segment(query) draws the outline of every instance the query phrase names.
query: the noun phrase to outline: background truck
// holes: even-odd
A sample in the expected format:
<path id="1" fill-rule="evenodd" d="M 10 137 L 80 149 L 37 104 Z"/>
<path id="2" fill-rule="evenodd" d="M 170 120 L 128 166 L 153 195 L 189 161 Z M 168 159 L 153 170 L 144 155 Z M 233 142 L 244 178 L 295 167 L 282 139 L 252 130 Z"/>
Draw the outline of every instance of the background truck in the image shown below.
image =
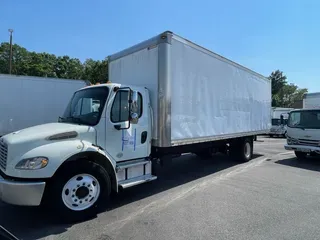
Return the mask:
<path id="1" fill-rule="evenodd" d="M 90 84 L 88 81 L 51 78 L 47 78 L 28 76 L 21 76 L 0 74 L 0 137 L 8 133 L 36 125 L 57 121 L 58 117 L 62 115 L 65 109 L 65 103 L 69 101 L 74 92 L 79 89 Z"/>
<path id="2" fill-rule="evenodd" d="M 283 108 L 275 107 L 273 108 L 272 109 L 272 117 L 271 121 L 272 125 L 269 134 L 270 137 L 276 136 L 280 136 L 285 137 L 286 132 L 287 128 L 287 122 L 289 114 L 288 113 L 294 108 Z"/>
<path id="3" fill-rule="evenodd" d="M 320 93 L 309 93 L 304 95 L 303 102 L 303 109 L 295 110 L 290 112 L 288 121 L 287 132 L 287 143 L 284 147 L 288 150 L 293 150 L 298 159 L 305 159 L 308 155 L 315 156 L 320 155 Z"/>
<path id="4" fill-rule="evenodd" d="M 2 137 L 0 143 L 0 173 L 3 179 L 0 183 L 1 199 L 11 204 L 35 206 L 41 203 L 46 204 L 58 214 L 63 214 L 65 218 L 77 219 L 94 214 L 98 206 L 104 205 L 111 191 L 114 192 L 156 179 L 155 164 L 160 163 L 166 165 L 172 158 L 184 153 L 194 153 L 202 157 L 209 157 L 216 152 L 228 153 L 241 161 L 249 161 L 252 157 L 254 136 L 267 133 L 271 126 L 271 82 L 266 78 L 248 69 L 170 32 L 166 32 L 109 57 L 109 76 L 111 83 L 86 87 L 74 93 L 60 122 L 41 125 L 29 128 Z"/>

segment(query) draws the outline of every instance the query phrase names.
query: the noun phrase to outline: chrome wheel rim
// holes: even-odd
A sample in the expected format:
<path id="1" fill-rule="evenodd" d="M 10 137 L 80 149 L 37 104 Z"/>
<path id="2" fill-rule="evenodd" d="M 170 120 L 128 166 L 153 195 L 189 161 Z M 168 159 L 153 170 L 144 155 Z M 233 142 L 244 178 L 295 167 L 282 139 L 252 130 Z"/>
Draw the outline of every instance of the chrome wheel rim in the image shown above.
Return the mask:
<path id="1" fill-rule="evenodd" d="M 64 186 L 62 192 L 62 199 L 65 206 L 74 211 L 82 211 L 87 209 L 93 206 L 99 197 L 100 193 L 100 185 L 97 179 L 93 176 L 89 174 L 80 174 L 71 178 Z"/>
<path id="2" fill-rule="evenodd" d="M 246 159 L 249 159 L 251 155 L 251 146 L 249 142 L 247 142 L 246 141 L 245 146 L 244 152 Z"/>

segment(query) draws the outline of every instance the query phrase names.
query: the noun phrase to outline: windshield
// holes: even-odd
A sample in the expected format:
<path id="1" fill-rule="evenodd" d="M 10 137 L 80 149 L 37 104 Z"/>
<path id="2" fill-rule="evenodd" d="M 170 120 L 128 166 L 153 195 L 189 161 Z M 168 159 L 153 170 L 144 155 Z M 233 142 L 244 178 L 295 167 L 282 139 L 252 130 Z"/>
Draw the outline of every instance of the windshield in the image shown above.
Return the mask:
<path id="1" fill-rule="evenodd" d="M 314 129 L 320 129 L 320 110 L 312 110 L 308 111 L 299 111 L 291 112 L 290 115 L 288 123 L 288 126 L 292 128 Z"/>
<path id="2" fill-rule="evenodd" d="M 88 125 L 93 126 L 97 124 L 100 120 L 104 106 L 108 96 L 109 92 L 109 87 L 97 87 L 95 88 L 91 88 L 85 89 L 78 91 L 74 94 L 65 111 L 62 117 L 60 117 L 60 122 L 74 123 Z"/>

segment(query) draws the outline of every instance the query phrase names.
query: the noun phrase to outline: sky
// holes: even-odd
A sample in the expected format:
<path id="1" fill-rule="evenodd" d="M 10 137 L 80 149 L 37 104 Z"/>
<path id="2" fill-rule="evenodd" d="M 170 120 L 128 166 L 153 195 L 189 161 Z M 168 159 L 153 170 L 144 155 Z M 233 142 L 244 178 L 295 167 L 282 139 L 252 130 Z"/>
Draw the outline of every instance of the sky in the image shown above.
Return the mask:
<path id="1" fill-rule="evenodd" d="M 278 69 L 284 72 L 289 82 L 297 85 L 302 88 L 308 88 L 310 92 L 320 91 L 320 0 L 270 0 L 266 1 L 248 0 L 226 0 L 222 1 L 210 0 L 185 1 L 175 0 L 112 0 L 0 0 L 0 42 L 9 41 L 9 28 L 14 29 L 13 41 L 31 51 L 51 53 L 57 55 L 68 55 L 83 61 L 89 57 L 99 61 L 107 56 L 145 40 L 167 30 L 171 31 L 219 54 L 266 76 Z"/>

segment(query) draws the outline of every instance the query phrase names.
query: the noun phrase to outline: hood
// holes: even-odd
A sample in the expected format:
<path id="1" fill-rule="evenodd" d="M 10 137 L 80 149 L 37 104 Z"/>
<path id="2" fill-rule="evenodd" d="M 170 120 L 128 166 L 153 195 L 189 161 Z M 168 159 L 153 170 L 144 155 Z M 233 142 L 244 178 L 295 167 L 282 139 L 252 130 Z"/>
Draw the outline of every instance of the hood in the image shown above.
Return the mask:
<path id="1" fill-rule="evenodd" d="M 93 127 L 83 125 L 79 125 L 66 123 L 48 123 L 46 124 L 38 125 L 17 131 L 6 135 L 2 137 L 4 141 L 8 144 L 15 144 L 32 142 L 41 140 L 48 141 L 48 138 L 54 135 L 59 134 L 74 132 L 78 133 L 75 138 L 83 137 L 83 135 L 95 135 L 95 131 Z M 91 139 L 94 136 L 90 136 Z M 53 140 L 59 140 L 58 138 Z"/>

